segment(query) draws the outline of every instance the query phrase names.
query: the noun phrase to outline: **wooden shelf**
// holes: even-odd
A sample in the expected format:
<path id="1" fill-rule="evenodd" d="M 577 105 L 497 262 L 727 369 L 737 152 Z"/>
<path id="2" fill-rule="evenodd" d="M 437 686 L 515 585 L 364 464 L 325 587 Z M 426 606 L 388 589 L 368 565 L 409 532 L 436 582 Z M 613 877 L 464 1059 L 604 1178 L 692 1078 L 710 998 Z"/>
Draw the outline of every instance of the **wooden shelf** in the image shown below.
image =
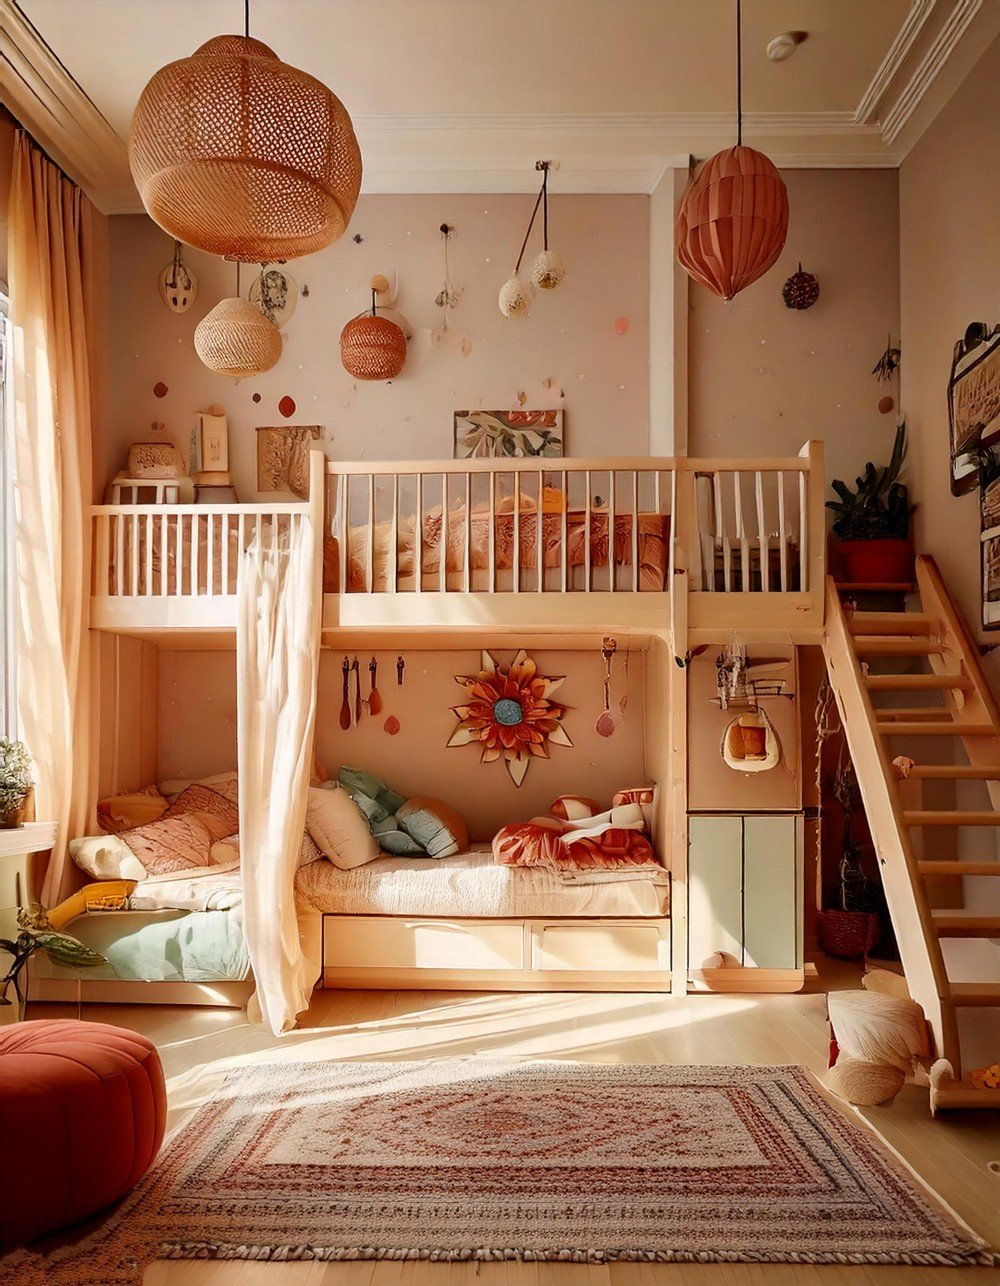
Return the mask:
<path id="1" fill-rule="evenodd" d="M 44 851 L 50 849 L 55 841 L 58 825 L 54 822 L 44 822 L 34 821 L 13 829 L 0 829 L 0 856 L 15 855 Z"/>

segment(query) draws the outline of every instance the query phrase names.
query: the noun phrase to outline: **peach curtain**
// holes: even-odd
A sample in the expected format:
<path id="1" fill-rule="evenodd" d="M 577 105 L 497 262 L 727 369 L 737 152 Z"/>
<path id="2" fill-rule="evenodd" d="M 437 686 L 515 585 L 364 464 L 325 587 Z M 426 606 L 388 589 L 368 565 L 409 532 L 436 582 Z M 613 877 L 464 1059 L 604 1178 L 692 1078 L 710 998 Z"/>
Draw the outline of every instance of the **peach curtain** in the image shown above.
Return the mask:
<path id="1" fill-rule="evenodd" d="M 66 840 L 87 830 L 93 795 L 89 655 L 90 551 L 88 509 L 92 496 L 92 426 L 89 328 L 92 320 L 94 249 L 94 210 L 87 197 L 19 131 L 15 140 L 8 222 L 9 284 L 13 342 L 15 528 L 18 608 L 18 709 L 21 733 L 34 759 L 37 817 L 58 822 L 58 841 L 45 877 L 41 896 L 48 906 L 58 902 L 69 886 Z"/>

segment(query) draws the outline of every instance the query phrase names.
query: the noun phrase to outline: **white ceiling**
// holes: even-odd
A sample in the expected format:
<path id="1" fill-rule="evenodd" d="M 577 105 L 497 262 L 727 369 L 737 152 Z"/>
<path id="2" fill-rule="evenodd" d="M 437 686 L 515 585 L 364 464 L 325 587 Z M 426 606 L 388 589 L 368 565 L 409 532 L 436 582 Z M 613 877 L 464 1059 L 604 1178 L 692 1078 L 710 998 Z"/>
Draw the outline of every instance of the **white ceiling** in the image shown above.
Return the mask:
<path id="1" fill-rule="evenodd" d="M 251 33 L 272 46 L 281 58 L 318 76 L 337 93 L 355 119 L 365 161 L 367 191 L 498 191 L 533 187 L 531 163 L 538 155 L 559 158 L 563 190 L 649 191 L 667 165 L 690 153 L 701 157 L 735 140 L 735 0 L 251 0 Z M 898 162 L 904 130 L 948 84 L 984 47 L 1000 25 L 1000 5 L 984 0 L 743 0 L 745 139 L 787 165 L 890 165 Z M 242 30 L 243 0 L 0 0 L 0 34 L 15 113 L 40 95 L 24 65 L 46 81 L 49 116 L 70 112 L 86 146 L 102 155 L 91 167 L 103 173 L 104 209 L 137 207 L 122 161 L 131 112 L 143 85 L 161 64 L 186 56 L 214 34 Z M 771 64 L 764 53 L 769 38 L 788 29 L 809 34 L 790 60 Z"/>

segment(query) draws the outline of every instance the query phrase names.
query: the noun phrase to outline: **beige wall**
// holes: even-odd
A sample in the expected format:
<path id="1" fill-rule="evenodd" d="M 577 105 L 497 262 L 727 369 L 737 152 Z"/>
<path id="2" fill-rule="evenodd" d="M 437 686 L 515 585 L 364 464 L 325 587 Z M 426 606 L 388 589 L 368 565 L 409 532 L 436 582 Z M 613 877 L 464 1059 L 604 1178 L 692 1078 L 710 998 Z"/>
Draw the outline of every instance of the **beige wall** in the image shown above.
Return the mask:
<path id="1" fill-rule="evenodd" d="M 935 556 L 969 623 L 983 640 L 996 644 L 1000 637 L 980 631 L 979 517 L 976 493 L 956 498 L 950 492 L 946 392 L 954 345 L 971 321 L 984 321 L 992 326 L 1000 320 L 1000 44 L 995 42 L 904 162 L 900 172 L 900 233 L 903 402 L 911 435 L 910 468 L 914 496 L 919 506 L 915 521 L 918 547 Z"/>
<path id="2" fill-rule="evenodd" d="M 554 196 L 550 205 L 550 243 L 567 261 L 567 278 L 556 292 L 539 292 L 532 313 L 521 323 L 506 321 L 497 307 L 497 292 L 511 272 L 533 204 L 531 196 L 376 196 L 361 198 L 348 235 L 322 254 L 290 263 L 289 272 L 310 291 L 288 323 L 285 353 L 271 373 L 237 384 L 204 369 L 191 342 L 196 324 L 223 295 L 234 293 L 235 266 L 192 251 L 187 258 L 201 279 L 200 295 L 189 313 L 175 317 L 159 300 L 156 280 L 174 250 L 168 237 L 144 216 L 114 217 L 112 226 L 111 432 L 123 461 L 125 444 L 148 436 L 150 421 L 160 420 L 185 444 L 196 411 L 219 401 L 229 410 L 235 484 L 244 500 L 255 496 L 254 427 L 284 423 L 276 405 L 286 393 L 298 404 L 292 423 L 325 425 L 327 452 L 341 460 L 451 457 L 453 410 L 515 406 L 522 390 L 529 408 L 564 406 L 568 452 L 575 455 L 646 453 L 648 446 L 648 199 L 641 196 Z M 416 331 L 404 373 L 391 384 L 355 382 L 341 367 L 338 343 L 343 324 L 365 307 L 371 275 L 399 271 L 399 306 Z M 443 284 L 442 221 L 456 227 L 451 247 L 452 282 L 465 291 L 452 325 L 473 342 L 470 356 L 431 346 L 430 332 L 443 317 L 434 301 Z M 624 315 L 632 324 L 627 336 L 616 335 L 614 321 Z M 170 388 L 161 400 L 151 391 L 159 380 Z"/>
<path id="3" fill-rule="evenodd" d="M 870 372 L 885 348 L 888 332 L 898 335 L 897 175 L 891 170 L 797 170 L 783 172 L 791 210 L 785 251 L 773 269 L 727 304 L 692 282 L 689 315 L 689 452 L 694 456 L 795 454 L 808 437 L 822 438 L 826 444 L 827 476 L 853 478 L 871 456 L 889 456 L 896 420 L 875 411 L 881 389 Z M 816 305 L 805 311 L 788 310 L 781 297 L 781 286 L 799 262 L 819 279 L 821 293 Z"/>

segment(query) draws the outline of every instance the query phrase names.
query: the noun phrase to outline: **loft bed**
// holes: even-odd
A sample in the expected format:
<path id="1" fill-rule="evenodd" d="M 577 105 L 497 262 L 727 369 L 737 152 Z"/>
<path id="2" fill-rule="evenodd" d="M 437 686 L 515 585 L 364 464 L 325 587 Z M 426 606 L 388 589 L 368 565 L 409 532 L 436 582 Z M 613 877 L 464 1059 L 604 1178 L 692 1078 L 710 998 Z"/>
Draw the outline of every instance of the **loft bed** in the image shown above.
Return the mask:
<path id="1" fill-rule="evenodd" d="M 173 631 L 226 632 L 235 629 L 237 570 L 241 553 L 254 537 L 309 522 L 323 553 L 323 631 L 524 630 L 651 632 L 686 643 L 739 627 L 796 641 L 817 641 L 822 628 L 825 529 L 822 445 L 809 442 L 798 457 L 749 460 L 633 457 L 343 463 L 312 452 L 309 501 L 225 505 L 100 505 L 92 507 L 93 563 L 92 628 L 142 637 Z"/>

